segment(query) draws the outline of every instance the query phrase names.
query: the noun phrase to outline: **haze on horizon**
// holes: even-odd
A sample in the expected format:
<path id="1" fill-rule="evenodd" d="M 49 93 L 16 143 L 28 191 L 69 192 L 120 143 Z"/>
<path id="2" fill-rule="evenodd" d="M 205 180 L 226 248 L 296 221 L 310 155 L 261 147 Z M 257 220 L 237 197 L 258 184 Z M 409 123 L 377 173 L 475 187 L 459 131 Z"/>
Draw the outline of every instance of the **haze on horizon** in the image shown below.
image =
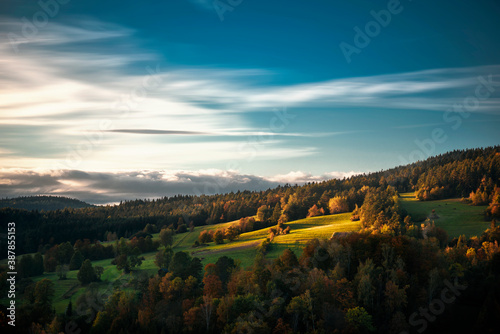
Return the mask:
<path id="1" fill-rule="evenodd" d="M 42 2 L 7 0 L 0 4 L 0 193 L 4 197 L 35 194 L 48 194 L 74 197 L 97 205 L 128 199 L 262 189 L 286 183 L 303 183 L 381 170 L 458 149 L 499 145 L 500 79 L 499 3 L 491 0 L 468 2 L 443 0 L 437 8 L 431 1 L 353 1 L 346 4 L 332 1 L 242 1 L 230 11 L 218 12 L 208 0 L 167 1 L 163 3 L 122 1 Z"/>

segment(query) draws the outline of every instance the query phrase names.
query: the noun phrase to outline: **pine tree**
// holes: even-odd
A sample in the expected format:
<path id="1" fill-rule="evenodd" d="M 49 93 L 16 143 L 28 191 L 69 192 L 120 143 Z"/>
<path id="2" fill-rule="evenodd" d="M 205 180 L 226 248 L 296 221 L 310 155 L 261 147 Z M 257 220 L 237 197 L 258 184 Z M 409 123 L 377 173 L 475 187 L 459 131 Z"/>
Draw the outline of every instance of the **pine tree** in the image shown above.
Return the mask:
<path id="1" fill-rule="evenodd" d="M 271 218 L 271 220 L 270 218 L 272 224 L 277 224 L 280 216 L 281 216 L 281 209 L 279 201 L 274 208 Z"/>
<path id="2" fill-rule="evenodd" d="M 72 316 L 72 303 L 71 298 L 67 306 L 65 313 L 66 317 L 68 317 L 68 318 Z"/>

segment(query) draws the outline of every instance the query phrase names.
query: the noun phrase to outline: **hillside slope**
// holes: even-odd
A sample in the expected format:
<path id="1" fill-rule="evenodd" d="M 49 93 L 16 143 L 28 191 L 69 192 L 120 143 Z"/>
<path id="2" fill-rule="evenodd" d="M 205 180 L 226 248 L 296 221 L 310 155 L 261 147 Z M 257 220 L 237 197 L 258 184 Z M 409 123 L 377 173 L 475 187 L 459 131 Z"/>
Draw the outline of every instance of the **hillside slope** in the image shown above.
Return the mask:
<path id="1" fill-rule="evenodd" d="M 94 207 L 94 205 L 75 199 L 65 197 L 51 196 L 29 196 L 27 197 L 21 197 L 6 199 L 0 199 L 0 208 L 10 208 L 41 211 L 42 210 L 48 211 L 55 210 L 61 210 L 67 208 L 79 209 L 80 208 Z"/>

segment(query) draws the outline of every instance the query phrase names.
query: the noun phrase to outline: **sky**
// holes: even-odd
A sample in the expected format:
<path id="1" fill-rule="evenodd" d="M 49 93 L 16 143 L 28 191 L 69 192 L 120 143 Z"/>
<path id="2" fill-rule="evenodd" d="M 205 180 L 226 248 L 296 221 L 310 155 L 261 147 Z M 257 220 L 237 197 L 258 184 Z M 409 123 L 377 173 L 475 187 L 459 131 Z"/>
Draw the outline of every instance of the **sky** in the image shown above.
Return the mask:
<path id="1" fill-rule="evenodd" d="M 114 203 L 126 199 L 264 189 L 286 183 L 304 183 L 388 169 L 456 149 L 500 145 L 500 19 L 500 2 L 488 0 L 468 1 L 393 0 L 387 1 L 285 0 L 177 0 L 155 1 L 3 0 L 0 7 L 0 197 L 41 194 L 70 196 L 96 204 Z"/>

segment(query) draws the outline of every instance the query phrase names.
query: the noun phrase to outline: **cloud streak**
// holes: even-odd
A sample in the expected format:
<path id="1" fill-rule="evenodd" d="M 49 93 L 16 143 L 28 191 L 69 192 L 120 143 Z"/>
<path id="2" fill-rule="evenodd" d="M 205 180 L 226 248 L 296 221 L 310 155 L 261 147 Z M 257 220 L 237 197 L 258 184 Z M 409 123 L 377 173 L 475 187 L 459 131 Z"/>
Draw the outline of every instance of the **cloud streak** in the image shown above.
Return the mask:
<path id="1" fill-rule="evenodd" d="M 279 85 L 266 85 L 268 75 L 280 74 L 266 69 L 160 68 L 161 56 L 136 47 L 140 44 L 133 29 L 80 17 L 69 24 L 50 23 L 35 39 L 19 42 L 19 54 L 13 54 L 9 39 L 0 39 L 0 128 L 10 135 L 0 138 L 0 159 L 4 167 L 60 169 L 73 168 L 91 170 L 130 168 L 174 169 L 179 168 L 194 169 L 223 164 L 232 159 L 249 160 L 247 152 L 239 148 L 249 146 L 249 142 L 258 141 L 252 148 L 253 161 L 288 159 L 324 154 L 314 137 L 347 136 L 361 131 L 355 127 L 335 129 L 322 124 L 319 110 L 335 111 L 341 108 L 411 110 L 430 110 L 441 112 L 474 92 L 478 76 L 491 74 L 495 83 L 500 82 L 500 65 L 430 70 L 414 72 L 328 80 L 320 82 Z M 290 110 L 308 111 L 277 131 L 271 126 L 274 108 L 287 106 Z M 500 115 L 500 88 L 490 98 L 479 105 L 475 112 Z M 61 166 L 72 152 L 80 150 L 87 152 L 79 166 Z M 19 31 L 19 22 L 5 18 L 0 25 L 0 31 Z M 298 126 L 310 119 L 315 121 L 313 130 Z M 153 89 L 143 90 L 145 83 L 159 82 Z M 109 128 L 101 129 L 101 121 L 109 121 Z M 98 137 L 89 149 L 89 136 Z M 257 126 L 252 120 L 260 117 L 260 122 Z"/>
<path id="2" fill-rule="evenodd" d="M 106 132 L 123 133 L 140 134 L 161 135 L 205 135 L 209 133 L 204 132 L 187 131 L 173 130 L 167 130 L 145 129 L 115 129 L 113 130 L 109 130 Z"/>

